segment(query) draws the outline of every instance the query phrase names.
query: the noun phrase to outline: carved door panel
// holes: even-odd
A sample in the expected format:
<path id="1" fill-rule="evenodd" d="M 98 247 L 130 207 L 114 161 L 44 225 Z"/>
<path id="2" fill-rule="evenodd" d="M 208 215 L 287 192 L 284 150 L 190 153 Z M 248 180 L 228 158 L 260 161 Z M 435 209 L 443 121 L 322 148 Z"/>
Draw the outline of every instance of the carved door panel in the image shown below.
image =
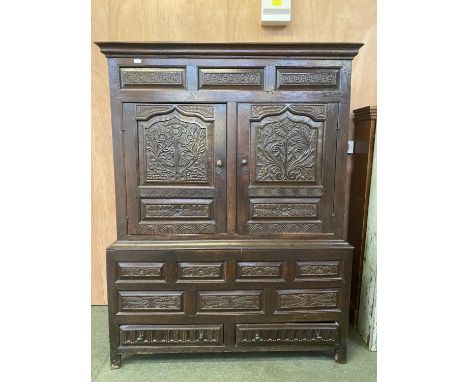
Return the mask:
<path id="1" fill-rule="evenodd" d="M 333 205 L 337 120 L 338 110 L 337 104 L 318 104 L 293 103 L 289 104 L 238 104 L 238 162 L 237 166 L 238 190 L 238 230 L 239 234 L 262 235 L 293 234 L 309 235 L 334 234 Z"/>
<path id="2" fill-rule="evenodd" d="M 174 235 L 213 234 L 226 232 L 226 213 L 225 209 L 226 189 L 226 112 L 225 105 L 189 104 L 133 104 L 124 104 L 124 138 L 127 196 L 128 233 L 142 235 Z"/>

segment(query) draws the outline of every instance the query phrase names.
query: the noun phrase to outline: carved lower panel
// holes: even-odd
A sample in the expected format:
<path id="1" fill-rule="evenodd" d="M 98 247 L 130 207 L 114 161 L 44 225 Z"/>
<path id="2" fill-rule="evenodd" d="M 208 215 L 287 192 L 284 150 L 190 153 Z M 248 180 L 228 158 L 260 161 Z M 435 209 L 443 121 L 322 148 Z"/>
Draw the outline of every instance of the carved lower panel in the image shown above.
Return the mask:
<path id="1" fill-rule="evenodd" d="M 185 69 L 181 68 L 156 68 L 120 68 L 121 88 L 146 87 L 177 87 L 184 88 L 184 79 Z"/>
<path id="2" fill-rule="evenodd" d="M 121 262 L 117 264 L 118 268 L 118 278 L 126 280 L 150 279 L 163 280 L 163 263 L 140 262 Z"/>
<path id="3" fill-rule="evenodd" d="M 255 218 L 275 217 L 294 218 L 307 218 L 317 217 L 317 203 L 252 203 L 252 217 Z"/>
<path id="4" fill-rule="evenodd" d="M 338 304 L 338 298 L 339 290 L 296 290 L 294 291 L 277 291 L 278 296 L 277 307 L 280 310 L 309 310 L 325 308 L 337 308 Z"/>
<path id="5" fill-rule="evenodd" d="M 149 235 L 154 234 L 158 234 L 162 235 L 167 234 L 201 234 L 216 233 L 216 227 L 214 223 L 192 223 L 194 224 L 186 223 L 158 224 L 150 224 L 138 223 L 138 234 Z"/>
<path id="6" fill-rule="evenodd" d="M 178 264 L 178 280 L 197 281 L 224 280 L 224 262 L 183 262 Z"/>
<path id="7" fill-rule="evenodd" d="M 337 69 L 301 68 L 303 69 L 277 69 L 277 89 L 290 88 L 305 89 L 303 90 L 318 88 L 337 88 L 339 84 L 339 70 Z"/>
<path id="8" fill-rule="evenodd" d="M 184 203 L 164 204 L 148 204 L 150 203 L 144 205 L 144 215 L 143 215 L 145 219 L 163 218 L 172 218 L 176 219 L 185 218 L 210 218 L 210 208 L 209 204 L 188 204 Z"/>
<path id="9" fill-rule="evenodd" d="M 120 296 L 120 302 L 122 311 L 183 311 L 183 305 L 182 300 L 183 292 L 140 292 L 142 293 L 134 292 L 119 292 Z"/>
<path id="10" fill-rule="evenodd" d="M 263 345 L 294 344 L 335 344 L 339 343 L 339 326 L 335 324 L 315 323 L 307 324 L 292 324 L 240 324 L 236 325 L 236 344 L 241 345 Z"/>
<path id="11" fill-rule="evenodd" d="M 168 346 L 207 345 L 211 346 L 218 345 L 223 345 L 223 325 L 218 325 L 126 325 L 120 326 L 120 344 L 124 346 L 134 345 L 141 346 Z"/>
<path id="12" fill-rule="evenodd" d="M 203 68 L 199 70 L 199 88 L 235 87 L 263 88 L 263 69 L 219 69 Z"/>
<path id="13" fill-rule="evenodd" d="M 164 187 L 153 188 L 147 187 L 138 187 L 138 194 L 140 197 L 155 198 L 215 198 L 215 190 L 212 188 L 186 188 L 182 187 L 178 188 Z"/>
<path id="14" fill-rule="evenodd" d="M 249 187 L 248 193 L 250 197 L 322 197 L 324 193 L 322 185 L 317 187 L 304 187 L 300 188 L 288 187 L 285 188 L 281 187 Z"/>
<path id="15" fill-rule="evenodd" d="M 269 279 L 277 281 L 282 277 L 282 262 L 237 262 L 237 278 L 241 280 L 244 279 L 250 280 L 253 279 L 263 279 L 261 280 Z"/>
<path id="16" fill-rule="evenodd" d="M 312 233 L 322 233 L 322 223 L 247 223 L 248 233 L 253 234 L 269 234 L 292 233 L 290 234 L 299 233 L 303 234 Z"/>
<path id="17" fill-rule="evenodd" d="M 296 264 L 296 278 L 302 279 L 305 278 L 309 279 L 310 278 L 331 277 L 335 277 L 339 276 L 340 261 L 297 261 Z"/>
<path id="18" fill-rule="evenodd" d="M 261 296 L 262 295 L 261 291 L 228 291 L 224 292 L 199 292 L 198 299 L 198 312 L 221 311 L 261 311 L 262 307 Z"/>

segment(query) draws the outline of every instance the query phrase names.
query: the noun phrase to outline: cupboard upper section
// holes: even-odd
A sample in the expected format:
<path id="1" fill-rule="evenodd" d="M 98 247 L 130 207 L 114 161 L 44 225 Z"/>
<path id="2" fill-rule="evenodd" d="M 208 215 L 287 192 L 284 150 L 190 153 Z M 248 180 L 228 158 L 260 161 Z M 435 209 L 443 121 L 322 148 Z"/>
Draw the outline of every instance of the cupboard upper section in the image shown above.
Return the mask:
<path id="1" fill-rule="evenodd" d="M 236 90 L 253 93 L 264 92 L 305 92 L 304 97 L 310 97 L 310 91 L 320 91 L 323 95 L 338 96 L 348 89 L 351 75 L 351 61 L 363 44 L 351 43 L 267 43 L 255 44 L 251 43 L 233 44 L 211 43 L 129 43 L 99 42 L 97 44 L 108 58 L 109 66 L 111 92 L 129 96 L 136 94 L 142 94 L 142 90 L 161 92 L 171 91 L 172 96 L 179 91 L 185 92 L 220 93 L 221 97 L 226 98 L 222 92 Z"/>

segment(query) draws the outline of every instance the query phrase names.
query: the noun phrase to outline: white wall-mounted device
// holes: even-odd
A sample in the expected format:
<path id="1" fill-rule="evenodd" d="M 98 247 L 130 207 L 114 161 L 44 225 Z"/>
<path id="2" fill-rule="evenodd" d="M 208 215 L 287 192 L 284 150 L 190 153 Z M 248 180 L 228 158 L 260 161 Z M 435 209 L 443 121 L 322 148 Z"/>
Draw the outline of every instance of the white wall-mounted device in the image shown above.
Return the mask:
<path id="1" fill-rule="evenodd" d="M 290 22 L 291 18 L 291 4 L 292 0 L 261 0 L 261 24 L 264 26 L 282 26 L 286 25 Z"/>

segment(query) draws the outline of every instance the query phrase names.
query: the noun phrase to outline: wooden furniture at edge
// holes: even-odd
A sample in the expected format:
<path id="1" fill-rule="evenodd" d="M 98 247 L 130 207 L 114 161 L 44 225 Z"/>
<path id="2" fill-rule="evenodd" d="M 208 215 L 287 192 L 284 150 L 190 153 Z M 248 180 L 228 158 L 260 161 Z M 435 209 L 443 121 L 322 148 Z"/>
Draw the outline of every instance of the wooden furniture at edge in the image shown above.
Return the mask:
<path id="1" fill-rule="evenodd" d="M 141 43 L 99 42 L 99 47 L 108 59 L 115 171 L 118 239 L 107 249 L 107 273 L 111 367 L 119 367 L 123 353 L 294 351 L 334 351 L 336 362 L 345 362 L 348 325 L 352 248 L 344 239 L 344 210 L 351 68 L 351 61 L 363 44 L 301 43 Z"/>
<path id="2" fill-rule="evenodd" d="M 361 288 L 363 262 L 366 239 L 368 210 L 374 148 L 374 143 L 377 120 L 377 107 L 373 106 L 367 106 L 353 111 L 354 117 L 354 151 L 352 157 L 352 166 L 350 196 L 351 202 L 349 208 L 348 241 L 354 248 L 351 287 L 350 314 L 350 320 L 355 328 L 358 323 Z"/>

